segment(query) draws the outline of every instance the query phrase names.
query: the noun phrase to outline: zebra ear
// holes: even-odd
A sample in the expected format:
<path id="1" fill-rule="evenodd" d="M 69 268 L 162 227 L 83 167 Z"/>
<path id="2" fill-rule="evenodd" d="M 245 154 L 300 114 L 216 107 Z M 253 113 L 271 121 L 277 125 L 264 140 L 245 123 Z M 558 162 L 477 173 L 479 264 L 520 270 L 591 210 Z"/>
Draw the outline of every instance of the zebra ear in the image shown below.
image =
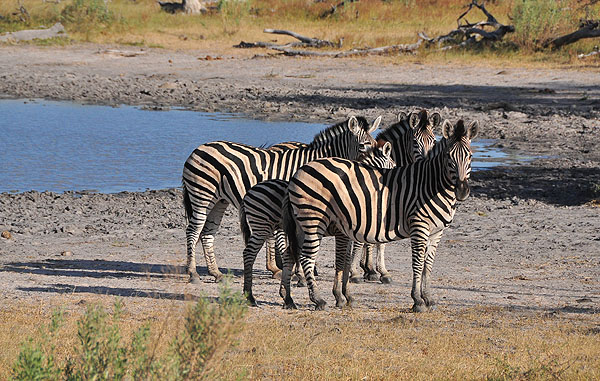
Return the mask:
<path id="1" fill-rule="evenodd" d="M 356 117 L 355 116 L 351 116 L 348 121 L 348 126 L 351 132 L 357 135 L 360 129 L 359 123 Z"/>
<path id="2" fill-rule="evenodd" d="M 466 135 L 469 140 L 471 140 L 475 138 L 477 136 L 479 128 L 479 123 L 476 119 L 475 121 L 471 122 L 467 128 L 467 135 Z"/>
<path id="3" fill-rule="evenodd" d="M 382 118 L 382 116 L 378 116 L 372 124 L 369 130 L 368 129 L 368 133 L 372 133 L 374 131 L 378 128 Z"/>
<path id="4" fill-rule="evenodd" d="M 442 134 L 444 138 L 448 139 L 453 135 L 454 131 L 454 127 L 450 121 L 446 119 L 446 120 L 443 121 L 442 126 Z"/>
<path id="5" fill-rule="evenodd" d="M 410 115 L 409 120 L 409 124 L 412 129 L 414 129 L 418 126 L 420 119 L 419 113 L 413 112 Z"/>
<path id="6" fill-rule="evenodd" d="M 387 142 L 383 145 L 382 150 L 382 151 L 385 157 L 388 159 L 390 158 L 392 151 L 392 144 L 389 142 Z"/>
<path id="7" fill-rule="evenodd" d="M 441 115 L 437 112 L 435 112 L 430 115 L 429 120 L 432 127 L 432 128 L 436 128 L 441 124 L 442 120 Z"/>
<path id="8" fill-rule="evenodd" d="M 397 116 L 397 121 L 399 122 L 403 120 L 408 118 L 408 115 L 404 112 L 399 112 Z"/>

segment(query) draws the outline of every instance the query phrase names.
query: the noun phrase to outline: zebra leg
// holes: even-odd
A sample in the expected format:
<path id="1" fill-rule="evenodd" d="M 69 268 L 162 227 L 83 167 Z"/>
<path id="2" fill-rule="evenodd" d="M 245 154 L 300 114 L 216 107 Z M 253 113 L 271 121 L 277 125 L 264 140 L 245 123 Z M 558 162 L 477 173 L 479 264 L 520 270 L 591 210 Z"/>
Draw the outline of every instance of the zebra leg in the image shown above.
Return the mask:
<path id="1" fill-rule="evenodd" d="M 305 233 L 304 241 L 302 245 L 302 251 L 300 255 L 300 262 L 305 276 L 310 299 L 315 305 L 315 310 L 324 310 L 326 304 L 325 300 L 321 297 L 316 290 L 316 282 L 314 275 L 315 259 L 320 246 L 321 237 L 317 234 L 312 234 L 310 235 Z"/>
<path id="2" fill-rule="evenodd" d="M 438 232 L 436 232 L 430 235 L 428 244 L 426 250 L 426 254 L 421 286 L 421 294 L 426 305 L 430 310 L 435 308 L 435 302 L 430 292 L 429 288 L 429 284 L 431 273 L 432 268 L 434 261 L 437 248 L 443 233 L 443 229 Z"/>
<path id="3" fill-rule="evenodd" d="M 280 268 L 276 265 L 276 246 L 275 237 L 271 236 L 267 238 L 266 253 L 266 266 L 267 270 L 272 272 L 272 278 L 277 279 L 281 279 L 281 272 Z"/>
<path id="4" fill-rule="evenodd" d="M 427 310 L 427 308 L 421 294 L 421 288 L 422 276 L 424 267 L 425 251 L 429 235 L 427 224 L 424 223 L 420 225 L 413 222 L 410 235 L 411 239 L 412 259 L 413 280 L 411 293 L 414 303 L 412 310 L 414 312 L 423 312 Z"/>
<path id="5" fill-rule="evenodd" d="M 380 282 L 386 284 L 391 284 L 392 280 L 391 276 L 386 268 L 385 263 L 385 244 L 377 244 L 376 247 L 377 251 L 376 262 L 376 269 L 380 276 Z"/>
<path id="6" fill-rule="evenodd" d="M 283 268 L 283 262 L 282 258 L 283 254 L 287 247 L 287 241 L 286 236 L 284 231 L 280 229 L 277 229 L 274 234 L 275 236 L 275 264 L 279 269 Z"/>
<path id="7" fill-rule="evenodd" d="M 345 304 L 344 299 L 342 295 L 343 281 L 343 274 L 345 266 L 346 258 L 346 253 L 347 249 L 352 250 L 352 248 L 347 247 L 352 243 L 346 236 L 338 232 L 335 236 L 335 274 L 333 286 L 333 294 L 336 300 L 336 307 L 343 307 Z"/>
<path id="8" fill-rule="evenodd" d="M 189 216 L 188 224 L 186 228 L 186 235 L 187 257 L 186 270 L 189 276 L 189 282 L 195 284 L 200 283 L 200 278 L 196 269 L 196 247 L 200 237 L 200 233 L 205 226 L 208 212 L 213 207 L 213 203 L 203 201 L 201 206 L 196 206 L 191 216 Z"/>
<path id="9" fill-rule="evenodd" d="M 346 299 L 346 305 L 351 306 L 353 302 L 353 298 L 350 294 L 349 287 L 349 276 L 351 264 L 353 257 L 354 251 L 353 246 L 357 244 L 357 242 L 349 241 L 346 248 L 345 253 L 345 260 L 343 273 L 342 280 L 342 292 Z"/>
<path id="10" fill-rule="evenodd" d="M 209 274 L 213 276 L 217 282 L 223 280 L 223 275 L 218 268 L 214 252 L 214 235 L 220 224 L 224 213 L 229 204 L 226 200 L 219 200 L 214 206 L 208 215 L 205 223 L 200 235 L 200 239 L 202 242 L 204 254 L 208 269 Z"/>
<path id="11" fill-rule="evenodd" d="M 366 244 L 363 249 L 365 254 L 365 266 L 364 270 L 365 270 L 364 278 L 369 281 L 378 281 L 379 277 L 377 273 L 373 264 L 373 249 L 374 245 L 370 244 Z"/>
<path id="12" fill-rule="evenodd" d="M 288 249 L 282 253 L 282 258 L 283 264 L 282 275 L 280 285 L 280 295 L 284 300 L 284 309 L 298 309 L 294 302 L 291 296 L 291 281 L 292 269 L 295 263 L 290 250 L 289 246 Z"/>
<path id="13" fill-rule="evenodd" d="M 293 273 L 297 280 L 296 288 L 297 287 L 306 287 L 306 279 L 301 265 L 299 261 L 294 264 L 293 271 Z"/>
<path id="14" fill-rule="evenodd" d="M 355 283 L 359 283 L 363 282 L 363 277 L 359 273 L 358 266 L 359 268 L 361 258 L 363 251 L 362 249 L 364 245 L 361 243 L 353 242 L 352 247 L 351 261 L 350 272 L 350 282 Z"/>
<path id="15" fill-rule="evenodd" d="M 259 232 L 254 232 L 253 236 L 250 236 L 243 252 L 244 272 L 244 282 L 243 291 L 248 301 L 251 306 L 257 306 L 257 305 L 252 293 L 252 287 L 253 277 L 252 272 L 254 263 L 257 255 L 265 241 L 265 237 L 260 234 L 256 234 Z"/>

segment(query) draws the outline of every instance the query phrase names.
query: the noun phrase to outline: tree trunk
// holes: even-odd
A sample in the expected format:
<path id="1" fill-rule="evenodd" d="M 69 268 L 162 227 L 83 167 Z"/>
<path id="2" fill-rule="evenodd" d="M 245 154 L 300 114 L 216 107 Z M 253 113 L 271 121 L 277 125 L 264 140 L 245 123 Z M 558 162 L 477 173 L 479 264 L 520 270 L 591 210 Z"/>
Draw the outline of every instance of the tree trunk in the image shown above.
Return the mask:
<path id="1" fill-rule="evenodd" d="M 198 14 L 206 10 L 206 9 L 202 3 L 198 0 L 183 0 L 183 4 L 184 12 L 187 14 Z"/>

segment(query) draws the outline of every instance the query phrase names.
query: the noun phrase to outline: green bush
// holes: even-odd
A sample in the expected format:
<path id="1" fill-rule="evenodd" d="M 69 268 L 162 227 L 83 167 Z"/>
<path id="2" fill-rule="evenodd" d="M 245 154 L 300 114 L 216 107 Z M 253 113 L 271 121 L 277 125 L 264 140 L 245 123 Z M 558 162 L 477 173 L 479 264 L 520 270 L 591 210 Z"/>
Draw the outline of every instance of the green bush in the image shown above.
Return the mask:
<path id="1" fill-rule="evenodd" d="M 540 46 L 551 38 L 556 37 L 556 33 L 562 23 L 569 21 L 571 17 L 569 8 L 565 1 L 559 0 L 516 0 L 512 13 L 512 20 L 515 27 L 515 32 L 512 36 L 514 40 L 520 47 L 528 49 L 534 49 Z"/>
<path id="2" fill-rule="evenodd" d="M 108 3 L 104 0 L 72 0 L 72 3 L 67 5 L 62 11 L 60 17 L 62 23 L 68 26 L 68 30 L 74 31 L 85 32 L 88 36 L 94 31 L 104 28 L 109 27 L 116 19 L 114 15 L 108 8 Z"/>
<path id="3" fill-rule="evenodd" d="M 155 358 L 154 350 L 149 350 L 151 334 L 150 326 L 145 324 L 135 331 L 129 343 L 124 343 L 120 331 L 122 305 L 118 299 L 111 315 L 101 305 L 90 305 L 77 324 L 77 335 L 79 344 L 74 353 L 62 363 L 56 363 L 52 336 L 59 330 L 62 313 L 55 314 L 50 325 L 40 330 L 37 339 L 29 338 L 23 345 L 17 359 L 13 365 L 13 380 L 173 380 L 206 379 L 210 378 L 214 368 L 226 350 L 235 344 L 234 340 L 236 335 L 242 328 L 243 317 L 247 309 L 245 300 L 239 292 L 233 292 L 227 284 L 221 288 L 219 303 L 213 303 L 205 298 L 200 298 L 195 304 L 188 306 L 183 329 L 172 339 L 167 353 L 162 358 Z"/>

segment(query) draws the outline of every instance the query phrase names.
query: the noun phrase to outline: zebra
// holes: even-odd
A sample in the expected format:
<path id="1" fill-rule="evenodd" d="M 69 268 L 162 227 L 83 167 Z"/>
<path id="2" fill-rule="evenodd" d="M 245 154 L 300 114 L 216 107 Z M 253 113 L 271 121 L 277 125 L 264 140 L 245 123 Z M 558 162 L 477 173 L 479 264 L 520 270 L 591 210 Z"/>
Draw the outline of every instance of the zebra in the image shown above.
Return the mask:
<path id="1" fill-rule="evenodd" d="M 397 116 L 397 122 L 380 132 L 376 137 L 378 144 L 389 141 L 394 142 L 392 154 L 392 158 L 400 168 L 417 160 L 423 159 L 436 143 L 434 131 L 440 124 L 442 119 L 440 114 L 435 112 L 428 115 L 426 110 L 407 114 L 401 111 Z M 353 248 L 350 276 L 350 282 L 359 283 L 364 279 L 371 280 L 379 280 L 385 284 L 391 283 L 392 279 L 385 265 L 384 244 L 368 245 L 355 244 Z M 358 268 L 359 264 L 364 271 L 364 277 L 360 276 Z M 373 265 L 373 252 L 377 253 L 375 269 Z"/>
<path id="2" fill-rule="evenodd" d="M 315 304 L 317 310 L 323 309 L 326 303 L 316 291 L 313 270 L 315 258 L 319 248 L 321 239 L 330 225 L 334 224 L 349 237 L 356 241 L 370 243 L 383 243 L 411 237 L 413 279 L 411 295 L 414 303 L 412 311 L 421 312 L 434 307 L 434 300 L 429 290 L 429 281 L 436 250 L 444 229 L 452 222 L 457 201 L 463 201 L 469 196 L 470 190 L 468 182 L 470 176 L 472 155 L 470 143 L 477 135 L 479 124 L 476 120 L 466 126 L 462 119 L 454 125 L 445 119 L 442 126 L 443 138 L 426 158 L 404 167 L 389 169 L 376 169 L 346 160 L 333 158 L 314 161 L 302 167 L 291 179 L 283 210 L 284 229 L 288 235 L 290 249 L 283 257 L 284 266 L 280 288 L 285 308 L 296 308 L 290 293 L 290 279 L 292 263 L 298 260 L 303 268 L 311 301 Z M 348 304 L 352 302 L 347 283 L 350 253 L 346 253 L 346 261 L 336 261 L 336 277 L 334 283 L 334 290 L 340 286 Z M 343 270 L 338 266 L 338 262 L 344 262 Z"/>
<path id="3" fill-rule="evenodd" d="M 257 305 L 252 293 L 252 270 L 257 254 L 263 245 L 267 237 L 272 236 L 274 232 L 282 229 L 282 203 L 289 181 L 275 179 L 262 182 L 249 189 L 243 199 L 240 209 L 240 224 L 246 246 L 243 252 L 244 272 L 244 286 L 243 291 L 252 307 Z M 387 141 L 382 147 L 374 147 L 357 160 L 367 165 L 382 168 L 392 168 L 396 166 L 394 162 L 390 157 L 393 145 Z M 279 235 L 277 241 L 277 249 L 282 253 L 285 249 L 285 237 Z M 333 231 L 330 235 L 335 235 L 337 231 Z"/>
<path id="4" fill-rule="evenodd" d="M 364 117 L 353 117 L 321 131 L 308 146 L 304 147 L 279 150 L 269 150 L 227 141 L 218 141 L 204 144 L 195 149 L 186 160 L 183 170 L 183 200 L 187 221 L 186 235 L 187 253 L 187 271 L 190 283 L 200 283 L 196 269 L 195 246 L 200 239 L 209 273 L 219 282 L 224 275 L 218 269 L 214 253 L 214 235 L 229 204 L 238 208 L 246 191 L 256 184 L 268 179 L 281 179 L 288 180 L 301 165 L 319 158 L 334 156 L 356 159 L 360 153 L 376 143 L 370 133 L 376 129 L 381 121 L 380 116 L 370 125 Z"/>

